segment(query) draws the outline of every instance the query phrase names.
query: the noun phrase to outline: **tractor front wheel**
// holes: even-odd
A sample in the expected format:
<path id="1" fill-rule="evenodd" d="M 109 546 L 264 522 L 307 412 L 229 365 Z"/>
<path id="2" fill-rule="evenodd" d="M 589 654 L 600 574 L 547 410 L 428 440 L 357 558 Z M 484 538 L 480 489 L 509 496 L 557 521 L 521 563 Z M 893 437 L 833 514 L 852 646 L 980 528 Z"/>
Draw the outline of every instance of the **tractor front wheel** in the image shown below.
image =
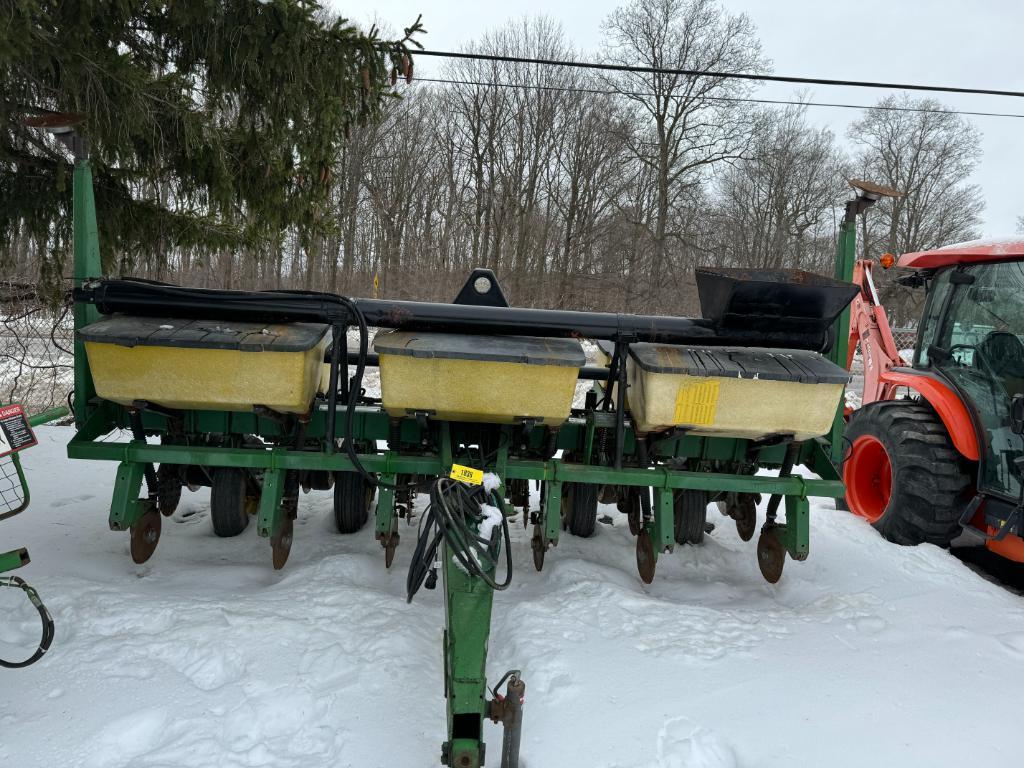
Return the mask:
<path id="1" fill-rule="evenodd" d="M 953 446 L 944 424 L 930 407 L 913 400 L 871 402 L 853 414 L 845 431 L 842 475 L 846 490 L 845 502 L 849 510 L 871 523 L 887 540 L 904 545 L 927 543 L 946 546 L 960 533 L 959 519 L 965 506 L 971 481 L 966 463 Z"/>

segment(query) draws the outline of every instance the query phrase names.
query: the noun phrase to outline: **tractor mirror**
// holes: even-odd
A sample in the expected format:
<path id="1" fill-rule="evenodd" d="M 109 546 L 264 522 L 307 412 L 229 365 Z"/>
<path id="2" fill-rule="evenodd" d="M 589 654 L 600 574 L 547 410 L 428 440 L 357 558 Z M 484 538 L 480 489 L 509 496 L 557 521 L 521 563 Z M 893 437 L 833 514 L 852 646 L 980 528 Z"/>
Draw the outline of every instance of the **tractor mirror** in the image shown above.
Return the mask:
<path id="1" fill-rule="evenodd" d="M 1010 408 L 1010 428 L 1013 433 L 1019 435 L 1024 434 L 1024 394 L 1017 394 L 1012 397 Z"/>

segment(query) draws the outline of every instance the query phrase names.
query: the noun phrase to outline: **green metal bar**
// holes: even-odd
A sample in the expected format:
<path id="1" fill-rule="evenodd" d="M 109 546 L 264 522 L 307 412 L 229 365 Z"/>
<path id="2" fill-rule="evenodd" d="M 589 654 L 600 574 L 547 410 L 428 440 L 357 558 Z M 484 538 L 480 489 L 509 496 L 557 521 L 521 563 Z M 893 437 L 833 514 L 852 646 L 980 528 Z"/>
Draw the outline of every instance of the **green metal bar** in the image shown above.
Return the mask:
<path id="1" fill-rule="evenodd" d="M 653 540 L 655 560 L 661 552 L 673 551 L 674 546 L 674 494 L 671 489 L 657 488 L 654 493 L 654 505 L 652 526 L 650 532 Z"/>
<path id="2" fill-rule="evenodd" d="M 378 538 L 391 532 L 394 528 L 394 506 L 395 494 L 394 485 L 397 477 L 393 474 L 382 475 L 380 479 L 384 484 L 379 488 L 378 493 L 377 505 L 375 513 L 375 531 Z"/>
<path id="3" fill-rule="evenodd" d="M 144 475 L 145 464 L 137 461 L 124 461 L 119 465 L 116 476 L 109 518 L 110 529 L 116 531 L 124 531 L 129 529 L 142 515 L 146 510 L 143 500 L 138 497 Z"/>
<path id="4" fill-rule="evenodd" d="M 557 544 L 561 529 L 561 508 L 562 482 L 553 481 L 546 484 L 544 504 L 544 533 L 545 543 Z"/>
<path id="5" fill-rule="evenodd" d="M 545 462 L 509 458 L 506 472 L 507 478 L 622 485 L 658 488 L 680 488 L 772 494 L 837 497 L 843 494 L 843 485 L 835 480 L 820 480 L 793 476 L 784 478 L 670 470 L 663 467 L 647 469 L 625 467 L 617 471 L 613 468 L 564 463 L 558 460 Z M 75 439 L 68 444 L 69 458 L 211 466 L 229 466 L 256 469 L 317 469 L 333 471 L 355 471 L 351 462 L 345 454 L 327 454 L 279 449 L 270 451 L 236 448 L 151 445 L 140 443 L 102 443 Z M 388 454 L 360 454 L 361 461 L 368 470 L 380 474 L 416 474 L 439 476 L 444 469 L 439 457 Z"/>
<path id="6" fill-rule="evenodd" d="M 0 573 L 16 569 L 27 565 L 30 561 L 28 553 L 24 547 L 4 553 L 0 553 Z"/>
<path id="7" fill-rule="evenodd" d="M 282 469 L 271 469 L 264 473 L 257 518 L 257 531 L 260 536 L 268 538 L 274 536 L 278 531 L 284 519 L 284 514 L 282 502 L 286 477 L 286 471 Z"/>
<path id="8" fill-rule="evenodd" d="M 794 560 L 801 561 L 808 559 L 810 533 L 809 524 L 809 504 L 807 499 L 795 496 L 787 496 L 785 500 L 786 506 L 786 522 L 778 531 L 779 541 Z"/>
<path id="9" fill-rule="evenodd" d="M 87 159 L 81 158 L 76 161 L 73 182 L 73 229 L 74 251 L 73 283 L 75 288 L 81 287 L 87 280 L 102 277 L 102 271 L 91 169 Z M 89 415 L 91 401 L 96 394 L 83 342 L 79 338 L 77 331 L 100 318 L 98 311 L 93 305 L 75 302 L 73 314 L 75 334 L 74 349 L 74 398 L 76 425 L 81 426 Z"/>
<path id="10" fill-rule="evenodd" d="M 442 750 L 447 765 L 457 768 L 478 768 L 484 763 L 483 724 L 487 706 L 485 671 L 494 591 L 482 580 L 470 576 L 459 567 L 445 544 L 441 549 L 442 569 L 445 591 L 446 623 L 444 649 L 445 659 L 448 739 Z"/>
<path id="11" fill-rule="evenodd" d="M 595 433 L 595 422 L 593 418 L 589 418 L 586 425 L 584 445 L 583 458 L 584 463 L 589 465 L 593 459 L 593 449 Z"/>
<path id="12" fill-rule="evenodd" d="M 28 417 L 28 422 L 31 427 L 36 427 L 54 421 L 58 420 L 67 416 L 70 412 L 67 407 L 54 407 Z"/>
<path id="13" fill-rule="evenodd" d="M 849 203 L 839 233 L 835 269 L 835 278 L 848 282 L 852 280 L 857 247 L 856 228 L 857 220 L 855 203 Z M 850 308 L 846 306 L 836 322 L 836 337 L 834 345 L 829 354 L 829 358 L 841 367 L 846 368 L 849 349 L 850 315 Z M 829 435 L 830 459 L 837 468 L 841 462 L 843 451 L 842 437 L 845 426 L 844 410 L 845 397 L 839 404 Z"/>

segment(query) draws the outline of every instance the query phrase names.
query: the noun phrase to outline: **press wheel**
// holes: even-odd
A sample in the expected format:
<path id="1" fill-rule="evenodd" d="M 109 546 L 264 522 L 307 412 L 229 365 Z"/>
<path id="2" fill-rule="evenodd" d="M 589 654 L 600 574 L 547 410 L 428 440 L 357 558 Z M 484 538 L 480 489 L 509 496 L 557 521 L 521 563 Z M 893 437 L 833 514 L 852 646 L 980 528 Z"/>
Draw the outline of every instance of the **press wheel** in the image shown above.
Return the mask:
<path id="1" fill-rule="evenodd" d="M 163 516 L 171 516 L 176 510 L 180 501 L 182 490 L 183 471 L 180 465 L 166 464 L 160 464 L 156 472 L 157 482 L 157 505 L 160 512 Z"/>
<path id="2" fill-rule="evenodd" d="M 337 472 L 334 482 L 334 514 L 337 530 L 343 534 L 355 533 L 365 525 L 369 518 L 369 513 L 376 488 L 360 474 L 353 472 Z"/>
<path id="3" fill-rule="evenodd" d="M 162 523 L 162 518 L 155 505 L 148 504 L 148 509 L 130 528 L 130 551 L 133 561 L 138 564 L 145 563 L 154 553 L 160 538 Z"/>
<path id="4" fill-rule="evenodd" d="M 642 508 L 639 488 L 628 488 L 621 497 L 617 500 L 616 505 L 618 510 L 627 515 L 628 526 L 631 534 L 637 536 L 640 532 L 642 525 Z"/>
<path id="5" fill-rule="evenodd" d="M 270 540 L 272 551 L 272 559 L 274 570 L 281 570 L 286 563 L 289 557 L 293 539 L 293 521 L 290 517 L 286 517 L 281 523 L 277 532 Z"/>
<path id="6" fill-rule="evenodd" d="M 248 495 L 248 477 L 245 469 L 226 467 L 215 467 L 211 473 L 210 517 L 215 535 L 222 538 L 237 536 L 243 532 L 249 524 L 250 514 L 254 510 L 255 500 Z"/>
<path id="7" fill-rule="evenodd" d="M 642 581 L 647 584 L 653 583 L 656 567 L 656 558 L 654 550 L 653 543 L 648 530 L 644 527 L 637 536 L 636 551 L 636 556 L 638 572 Z"/>
<path id="8" fill-rule="evenodd" d="M 757 520 L 756 505 L 753 499 L 746 495 L 741 495 L 733 515 L 736 526 L 737 532 L 742 541 L 746 542 L 751 540 L 756 530 Z"/>
<path id="9" fill-rule="evenodd" d="M 781 577 L 785 563 L 786 551 L 778 537 L 772 529 L 764 527 L 758 540 L 757 547 L 757 560 L 762 575 L 768 583 L 776 584 Z"/>
<path id="10" fill-rule="evenodd" d="M 697 545 L 703 542 L 707 520 L 707 511 L 708 497 L 706 492 L 702 490 L 683 489 L 674 494 L 674 539 L 676 543 Z"/>
<path id="11" fill-rule="evenodd" d="M 745 542 L 751 540 L 756 530 L 757 516 L 756 507 L 758 496 L 754 494 L 742 493 L 729 493 L 726 500 L 717 501 L 720 512 L 734 520 L 739 537 Z"/>

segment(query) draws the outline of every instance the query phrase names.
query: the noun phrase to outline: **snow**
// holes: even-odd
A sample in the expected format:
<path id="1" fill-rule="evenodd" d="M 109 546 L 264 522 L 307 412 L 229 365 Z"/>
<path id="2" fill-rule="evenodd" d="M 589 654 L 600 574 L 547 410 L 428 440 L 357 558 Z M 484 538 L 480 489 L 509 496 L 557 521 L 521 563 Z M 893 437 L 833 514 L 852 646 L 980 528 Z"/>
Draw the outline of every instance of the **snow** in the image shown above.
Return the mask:
<path id="1" fill-rule="evenodd" d="M 773 587 L 760 579 L 752 543 L 741 542 L 729 520 L 710 510 L 717 527 L 701 547 L 682 547 L 661 558 L 653 585 L 640 582 L 625 518 L 610 506 L 600 510 L 613 520 L 586 541 L 565 534 L 539 574 L 532 566 L 528 531 L 513 523 L 515 572 L 511 588 L 496 595 L 488 668 L 491 679 L 519 666 L 527 685 L 521 765 L 525 768 L 729 768 L 741 766 L 1018 766 L 1021 758 L 1015 740 L 988 736 L 966 724 L 979 718 L 995 729 L 999 713 L 1016 713 L 1024 685 L 1024 602 L 935 547 L 902 548 L 886 543 L 864 523 L 820 500 L 812 508 L 812 550 L 807 563 L 788 562 L 781 582 Z M 445 725 L 441 661 L 442 593 L 422 590 L 410 606 L 403 598 L 414 528 L 409 528 L 390 571 L 369 527 L 350 537 L 334 533 L 329 492 L 302 496 L 291 559 L 282 573 L 271 570 L 269 545 L 250 526 L 238 539 L 215 539 L 210 528 L 207 492 L 185 493 L 151 562 L 137 567 L 129 559 L 127 535 L 108 532 L 105 518 L 116 465 L 64 459 L 68 428 L 39 428 L 40 445 L 23 453 L 32 489 L 32 508 L 0 525 L 0 549 L 28 545 L 34 561 L 20 573 L 37 587 L 56 619 L 56 640 L 43 662 L 23 671 L 4 670 L 0 714 L 0 764 L 31 768 L 258 766 L 431 768 L 436 765 Z M 0 655 L 9 658 L 35 646 L 38 618 L 19 592 L 0 589 L 0 642 Z M 500 729 L 487 724 L 489 766 L 499 765 Z"/>
<path id="2" fill-rule="evenodd" d="M 979 239 L 951 244 L 935 249 L 937 251 L 964 251 L 974 249 L 986 249 L 994 255 L 1015 255 L 1024 254 L 1024 239 L 1019 236 L 997 237 Z"/>

